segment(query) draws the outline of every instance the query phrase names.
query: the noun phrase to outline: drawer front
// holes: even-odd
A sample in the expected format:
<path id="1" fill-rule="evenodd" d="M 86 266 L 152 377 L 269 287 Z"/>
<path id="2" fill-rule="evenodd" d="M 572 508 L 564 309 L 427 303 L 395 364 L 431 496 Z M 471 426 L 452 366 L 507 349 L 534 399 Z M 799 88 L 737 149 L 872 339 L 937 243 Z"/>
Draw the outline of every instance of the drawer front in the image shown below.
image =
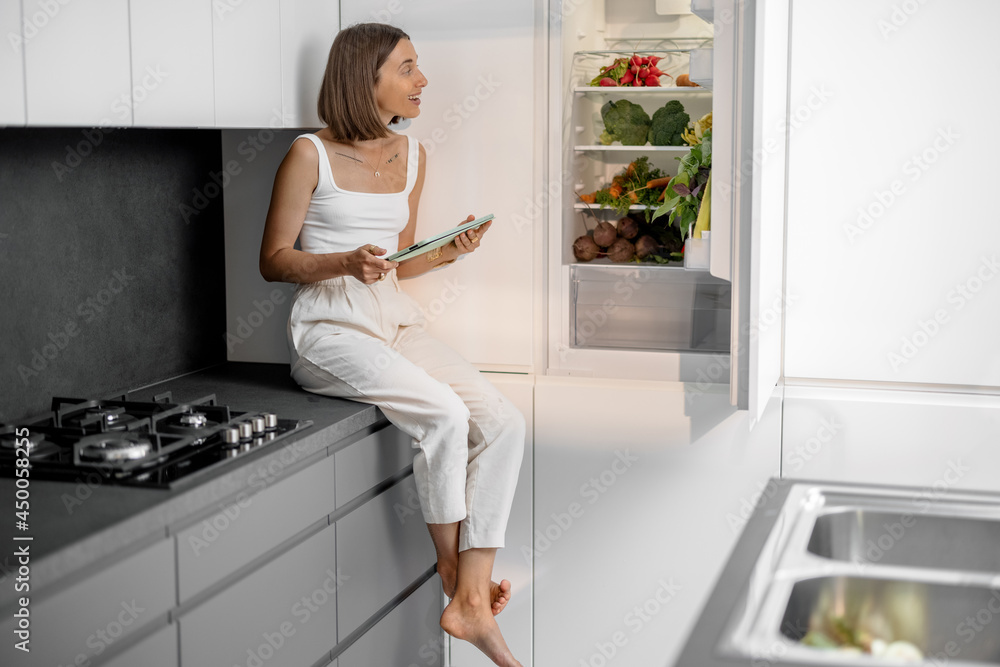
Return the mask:
<path id="1" fill-rule="evenodd" d="M 377 484 L 391 477 L 412 463 L 414 455 L 411 437 L 394 426 L 390 425 L 335 453 L 337 474 L 336 481 L 336 505 L 338 509 Z"/>
<path id="2" fill-rule="evenodd" d="M 443 610 L 440 578 L 435 574 L 338 657 L 340 667 L 370 667 L 374 665 L 398 666 L 417 665 L 424 667 L 441 667 L 444 663 L 446 640 L 440 625 L 440 617 Z"/>
<path id="3" fill-rule="evenodd" d="M 359 627 L 379 609 L 402 591 L 437 561 L 431 539 L 419 507 L 414 479 L 411 475 L 355 510 L 337 522 L 337 563 L 344 580 L 338 591 L 338 641 L 342 640 Z"/>
<path id="4" fill-rule="evenodd" d="M 336 644 L 337 574 L 335 563 L 336 541 L 334 526 L 329 526 L 287 552 L 182 616 L 179 621 L 182 664 L 195 666 L 264 665 L 314 665 Z"/>
<path id="5" fill-rule="evenodd" d="M 177 534 L 180 601 L 185 602 L 198 592 L 290 538 L 334 510 L 335 460 L 329 456 L 311 466 L 269 486 L 258 493 L 240 496 L 223 507 L 216 513 Z M 265 484 L 267 479 L 262 475 L 251 479 L 251 488 Z"/>
<path id="6" fill-rule="evenodd" d="M 127 636 L 165 613 L 175 605 L 175 566 L 173 540 L 165 539 L 96 574 L 69 586 L 49 597 L 37 600 L 33 596 L 29 605 L 31 637 L 30 648 L 31 665 L 75 665 L 102 654 L 117 641 Z M 0 645 L 0 664 L 9 665 L 23 664 L 24 653 L 14 648 L 14 617 L 8 616 L 0 626 L 0 633 L 5 639 Z"/>
<path id="7" fill-rule="evenodd" d="M 102 667 L 178 667 L 178 645 L 177 626 L 171 623 L 107 663 Z"/>

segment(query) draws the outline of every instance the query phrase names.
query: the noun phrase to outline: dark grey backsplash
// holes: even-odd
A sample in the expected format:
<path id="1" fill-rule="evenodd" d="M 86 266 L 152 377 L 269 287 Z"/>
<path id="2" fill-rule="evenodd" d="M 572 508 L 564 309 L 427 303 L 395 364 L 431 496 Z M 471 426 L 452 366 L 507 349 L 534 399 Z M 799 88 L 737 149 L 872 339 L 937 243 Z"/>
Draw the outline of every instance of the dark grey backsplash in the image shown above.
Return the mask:
<path id="1" fill-rule="evenodd" d="M 222 197 L 208 184 L 221 167 L 220 133 L 216 130 L 186 130 L 47 128 L 0 128 L 0 325 L 0 421 L 14 421 L 48 410 L 52 396 L 100 397 L 114 391 L 133 388 L 225 361 L 225 287 Z"/>

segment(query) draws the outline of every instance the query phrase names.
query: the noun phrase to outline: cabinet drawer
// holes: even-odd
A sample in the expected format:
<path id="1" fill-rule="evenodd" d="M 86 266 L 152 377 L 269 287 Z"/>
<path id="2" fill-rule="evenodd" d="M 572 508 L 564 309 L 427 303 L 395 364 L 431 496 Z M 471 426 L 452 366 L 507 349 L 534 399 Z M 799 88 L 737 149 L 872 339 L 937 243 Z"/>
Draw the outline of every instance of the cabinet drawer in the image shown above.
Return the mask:
<path id="1" fill-rule="evenodd" d="M 433 544 L 420 510 L 414 479 L 411 475 L 355 510 L 337 522 L 337 563 L 344 580 L 338 591 L 338 641 L 344 639 L 437 561 Z"/>
<path id="2" fill-rule="evenodd" d="M 368 667 L 372 665 L 385 665 L 389 666 L 418 665 L 426 667 L 439 667 L 444 664 L 443 657 L 446 646 L 443 631 L 440 626 L 440 617 L 443 610 L 440 578 L 435 574 L 339 656 L 339 667 Z"/>
<path id="3" fill-rule="evenodd" d="M 237 500 L 231 501 L 214 514 L 177 534 L 180 602 L 184 602 L 198 592 L 285 541 L 334 510 L 335 459 L 328 457 L 319 462 L 280 481 L 253 495 L 240 495 Z M 251 487 L 264 485 L 264 477 L 257 477 L 258 482 L 251 481 Z"/>
<path id="4" fill-rule="evenodd" d="M 172 540 L 165 539 L 92 576 L 71 585 L 53 595 L 37 599 L 33 594 L 29 605 L 31 634 L 31 665 L 75 665 L 102 653 L 116 642 L 164 614 L 175 605 L 175 564 Z M 23 654 L 14 648 L 14 618 L 8 615 L 0 626 L 0 633 L 5 638 L 0 647 L 0 665 L 22 664 Z"/>
<path id="5" fill-rule="evenodd" d="M 372 487 L 397 473 L 412 463 L 414 455 L 412 437 L 391 425 L 334 453 L 336 464 L 336 505 L 338 509 Z"/>
<path id="6" fill-rule="evenodd" d="M 335 560 L 336 546 L 335 528 L 329 526 L 181 617 L 179 621 L 182 664 L 196 666 L 263 664 L 268 665 L 313 665 L 335 646 L 337 597 Z"/>
<path id="7" fill-rule="evenodd" d="M 155 633 L 124 652 L 101 667 L 135 667 L 140 665 L 144 667 L 178 667 L 178 652 L 177 625 L 170 624 Z"/>

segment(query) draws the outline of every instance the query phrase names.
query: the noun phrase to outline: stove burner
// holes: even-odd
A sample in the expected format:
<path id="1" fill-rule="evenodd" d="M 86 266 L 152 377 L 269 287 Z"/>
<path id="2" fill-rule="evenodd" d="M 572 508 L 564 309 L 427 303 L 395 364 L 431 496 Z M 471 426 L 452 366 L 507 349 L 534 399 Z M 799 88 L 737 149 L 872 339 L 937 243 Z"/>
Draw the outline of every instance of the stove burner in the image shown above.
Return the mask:
<path id="1" fill-rule="evenodd" d="M 77 413 L 72 413 L 65 416 L 62 420 L 66 425 L 84 427 L 95 426 L 103 430 L 127 430 L 129 424 L 136 422 L 139 418 L 125 412 L 125 407 L 94 406 Z"/>
<path id="2" fill-rule="evenodd" d="M 103 463 L 121 463 L 141 459 L 149 455 L 153 448 L 151 443 L 148 439 L 141 437 L 115 436 L 102 436 L 98 438 L 91 440 L 80 449 L 80 459 L 88 461 Z"/>
<path id="3" fill-rule="evenodd" d="M 179 417 L 179 421 L 182 425 L 194 428 L 203 428 L 208 424 L 208 420 L 205 414 L 200 412 L 192 412 L 183 414 Z"/>
<path id="4" fill-rule="evenodd" d="M 17 437 L 14 429 L 7 429 L 0 433 L 0 449 L 10 455 L 16 454 L 15 450 L 19 448 L 27 451 L 28 457 L 32 459 L 48 457 L 59 452 L 59 447 L 55 444 L 46 440 L 45 435 L 37 432 L 31 432 L 26 436 Z"/>

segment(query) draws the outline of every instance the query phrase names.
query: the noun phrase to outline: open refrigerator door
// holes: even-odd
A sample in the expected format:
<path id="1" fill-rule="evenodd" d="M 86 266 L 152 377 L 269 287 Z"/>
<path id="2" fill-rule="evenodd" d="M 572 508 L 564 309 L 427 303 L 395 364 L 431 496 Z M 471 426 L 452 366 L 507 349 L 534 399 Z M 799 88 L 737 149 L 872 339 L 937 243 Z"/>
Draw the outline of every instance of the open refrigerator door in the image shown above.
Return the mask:
<path id="1" fill-rule="evenodd" d="M 730 385 L 734 406 L 750 408 L 750 381 L 771 385 L 760 400 L 765 404 L 779 376 L 750 370 L 755 359 L 780 369 L 780 325 L 777 348 L 763 354 L 751 350 L 760 343 L 749 323 L 759 302 L 749 298 L 755 285 L 775 283 L 752 274 L 777 254 L 777 286 L 781 285 L 784 183 L 770 182 L 768 193 L 780 203 L 781 215 L 775 218 L 773 206 L 761 210 L 762 195 L 755 180 L 761 169 L 752 163 L 739 170 L 762 136 L 755 124 L 754 69 L 765 61 L 756 57 L 754 31 L 765 3 L 728 1 L 681 3 L 658 0 L 610 0 L 591 2 L 568 0 L 550 22 L 550 106 L 552 110 L 549 178 L 561 185 L 549 229 L 547 374 L 556 375 Z M 776 224 L 754 237 L 753 226 L 765 216 Z M 780 142 L 780 163 L 771 173 L 783 175 L 784 141 Z M 762 254 L 754 242 L 773 244 Z"/>

